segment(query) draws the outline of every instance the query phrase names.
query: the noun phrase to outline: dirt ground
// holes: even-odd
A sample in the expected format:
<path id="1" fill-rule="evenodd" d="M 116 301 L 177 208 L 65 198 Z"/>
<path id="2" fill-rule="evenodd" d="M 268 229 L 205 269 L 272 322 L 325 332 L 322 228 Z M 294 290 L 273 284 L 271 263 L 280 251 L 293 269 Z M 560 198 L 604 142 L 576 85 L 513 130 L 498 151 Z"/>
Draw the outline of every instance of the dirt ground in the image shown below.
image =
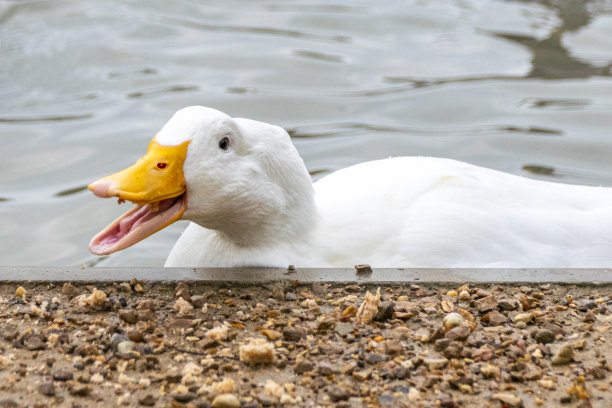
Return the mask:
<path id="1" fill-rule="evenodd" d="M 0 284 L 0 407 L 117 407 L 121 406 L 224 407 L 292 406 L 305 407 L 560 407 L 612 407 L 612 285 L 577 286 L 567 285 L 496 286 L 403 284 L 380 287 L 362 287 L 356 285 L 304 284 L 289 281 L 265 286 L 214 286 L 198 283 L 152 283 L 135 280 L 128 282 L 86 284 L 17 282 Z"/>

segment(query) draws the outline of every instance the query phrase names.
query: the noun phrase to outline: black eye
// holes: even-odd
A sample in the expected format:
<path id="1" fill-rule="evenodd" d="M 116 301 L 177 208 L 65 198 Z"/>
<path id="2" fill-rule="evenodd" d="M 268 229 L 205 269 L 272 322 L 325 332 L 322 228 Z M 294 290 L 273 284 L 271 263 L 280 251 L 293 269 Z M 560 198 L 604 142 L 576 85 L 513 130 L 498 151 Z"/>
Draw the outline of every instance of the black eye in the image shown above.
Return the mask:
<path id="1" fill-rule="evenodd" d="M 226 137 L 225 137 L 219 141 L 219 148 L 223 150 L 227 150 L 229 146 L 230 143 L 228 138 Z"/>
<path id="2" fill-rule="evenodd" d="M 160 163 L 157 163 L 157 168 L 160 169 L 164 169 L 167 165 L 167 163 L 162 162 L 158 162 Z"/>

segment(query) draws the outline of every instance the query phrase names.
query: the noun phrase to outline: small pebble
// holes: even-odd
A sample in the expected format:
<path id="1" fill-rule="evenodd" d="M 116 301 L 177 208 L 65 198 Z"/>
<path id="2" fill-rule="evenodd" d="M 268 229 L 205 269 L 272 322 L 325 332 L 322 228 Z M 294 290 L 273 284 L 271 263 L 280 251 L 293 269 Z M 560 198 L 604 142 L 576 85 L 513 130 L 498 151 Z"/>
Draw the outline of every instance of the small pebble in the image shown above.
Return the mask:
<path id="1" fill-rule="evenodd" d="M 303 335 L 301 330 L 298 329 L 294 327 L 291 327 L 283 329 L 282 335 L 285 340 L 290 341 L 297 341 L 301 340 Z"/>
<path id="2" fill-rule="evenodd" d="M 314 365 L 311 361 L 305 360 L 300 360 L 294 367 L 294 372 L 298 374 L 302 374 L 309 371 L 313 370 L 314 366 Z"/>
<path id="3" fill-rule="evenodd" d="M 128 341 L 128 338 L 118 333 L 114 333 L 111 337 L 110 343 L 112 348 L 116 350 L 119 343 L 120 344 L 121 342 Z"/>
<path id="4" fill-rule="evenodd" d="M 68 381 L 73 379 L 73 373 L 69 371 L 61 370 L 63 371 L 58 371 L 54 373 L 53 374 L 53 379 L 56 381 L 61 381 L 63 382 Z"/>
<path id="5" fill-rule="evenodd" d="M 238 408 L 241 406 L 240 402 L 237 397 L 233 394 L 229 394 L 221 394 L 214 398 L 212 405 L 213 408 Z"/>
<path id="6" fill-rule="evenodd" d="M 129 339 L 130 340 L 134 342 L 142 342 L 144 339 L 144 334 L 141 330 L 135 329 L 131 329 L 127 331 L 127 335 Z"/>
<path id="7" fill-rule="evenodd" d="M 27 293 L 26 289 L 21 286 L 20 286 L 16 289 L 15 294 L 18 297 L 24 297 Z"/>
<path id="8" fill-rule="evenodd" d="M 327 376 L 335 373 L 336 371 L 330 363 L 326 361 L 321 361 L 318 366 L 318 371 L 320 375 L 322 375 Z"/>
<path id="9" fill-rule="evenodd" d="M 121 292 L 132 293 L 132 289 L 129 283 L 127 282 L 123 282 L 119 284 L 119 289 Z"/>
<path id="10" fill-rule="evenodd" d="M 348 400 L 349 396 L 349 395 L 344 388 L 337 386 L 333 386 L 328 393 L 328 395 L 331 401 L 334 402 L 344 401 Z"/>
<path id="11" fill-rule="evenodd" d="M 574 355 L 574 351 L 571 345 L 565 343 L 566 344 L 561 344 L 552 357 L 551 361 L 553 365 L 563 365 L 568 363 L 572 361 Z"/>
<path id="12" fill-rule="evenodd" d="M 76 382 L 68 385 L 68 391 L 71 395 L 76 396 L 82 397 L 87 396 L 90 394 L 93 389 L 92 385 L 77 383 Z"/>
<path id="13" fill-rule="evenodd" d="M 187 301 L 182 297 L 178 297 L 175 303 L 174 307 L 177 311 L 179 315 L 184 315 L 188 314 L 193 311 L 193 306 Z"/>
<path id="14" fill-rule="evenodd" d="M 283 334 L 275 330 L 267 329 L 265 329 L 260 331 L 260 335 L 261 334 L 269 339 L 268 340 L 274 341 L 279 339 L 284 336 L 283 335 Z"/>
<path id="15" fill-rule="evenodd" d="M 33 351 L 38 350 L 43 350 L 47 347 L 46 343 L 42 341 L 40 337 L 36 336 L 35 336 L 28 338 L 25 343 L 25 347 L 29 350 Z"/>
<path id="16" fill-rule="evenodd" d="M 455 408 L 456 406 L 455 401 L 451 398 L 443 398 L 445 399 L 440 399 L 437 401 L 437 405 L 442 408 Z"/>
<path id="17" fill-rule="evenodd" d="M 62 295 L 63 295 L 71 299 L 79 295 L 79 292 L 75 286 L 74 286 L 70 283 L 66 282 L 63 286 L 61 291 Z"/>
<path id="18" fill-rule="evenodd" d="M 345 323 L 341 322 L 336 325 L 334 329 L 336 333 L 343 337 L 347 337 L 346 336 L 354 331 L 354 326 L 350 323 Z"/>
<path id="19" fill-rule="evenodd" d="M 492 398 L 498 400 L 511 407 L 519 407 L 523 405 L 521 398 L 513 394 L 507 393 L 496 393 L 498 394 L 493 394 Z"/>
<path id="20" fill-rule="evenodd" d="M 476 294 L 477 296 L 481 298 L 486 297 L 491 295 L 492 294 L 488 291 L 484 289 L 477 289 Z"/>
<path id="21" fill-rule="evenodd" d="M 53 381 L 46 381 L 42 383 L 41 383 L 38 389 L 40 393 L 46 396 L 51 396 L 55 395 L 55 389 Z"/>
<path id="22" fill-rule="evenodd" d="M 124 341 L 120 343 L 119 343 L 117 347 L 117 350 L 119 353 L 126 354 L 134 350 L 135 344 L 133 341 Z"/>
<path id="23" fill-rule="evenodd" d="M 365 356 L 364 360 L 367 364 L 374 365 L 375 365 L 380 362 L 386 361 L 387 357 L 385 355 L 374 353 L 367 353 Z"/>
<path id="24" fill-rule="evenodd" d="M 517 309 L 518 307 L 518 303 L 516 300 L 512 299 L 503 298 L 499 300 L 498 304 L 501 309 L 508 311 L 512 311 Z"/>
<path id="25" fill-rule="evenodd" d="M 123 309 L 119 311 L 119 317 L 126 322 L 132 324 L 136 323 L 138 320 L 138 314 L 136 310 L 127 310 Z"/>
<path id="26" fill-rule="evenodd" d="M 508 318 L 502 314 L 496 311 L 494 311 L 489 313 L 488 320 L 489 318 L 489 324 L 492 326 L 499 326 L 508 323 Z"/>
<path id="27" fill-rule="evenodd" d="M 186 403 L 191 401 L 197 397 L 196 394 L 190 392 L 186 392 L 184 393 L 177 393 L 172 395 L 173 399 L 178 402 L 182 403 Z"/>
<path id="28" fill-rule="evenodd" d="M 530 322 L 533 318 L 533 314 L 531 313 L 522 313 L 518 314 L 511 320 L 515 323 L 522 322 L 526 323 Z"/>
<path id="29" fill-rule="evenodd" d="M 142 398 L 138 401 L 140 405 L 145 406 L 154 406 L 156 401 L 154 397 L 150 394 L 148 394 Z"/>
<path id="30" fill-rule="evenodd" d="M 476 309 L 480 312 L 485 312 L 491 310 L 496 309 L 498 305 L 498 301 L 494 295 L 488 295 L 490 296 L 483 297 L 479 299 L 474 302 Z"/>
<path id="31" fill-rule="evenodd" d="M 445 367 L 448 363 L 448 359 L 445 358 L 443 359 L 429 358 L 431 359 L 424 359 L 423 362 L 425 364 L 430 368 L 428 369 L 440 369 Z"/>
<path id="32" fill-rule="evenodd" d="M 0 408 L 20 408 L 21 406 L 16 402 L 13 399 L 7 398 L 0 400 Z"/>
<path id="33" fill-rule="evenodd" d="M 499 367 L 488 364 L 486 364 L 486 365 L 480 368 L 481 373 L 485 375 L 485 377 L 490 378 L 500 378 L 501 372 L 500 368 Z"/>
<path id="34" fill-rule="evenodd" d="M 372 269 L 370 265 L 368 264 L 361 264 L 359 265 L 355 265 L 356 272 L 359 274 L 367 274 L 372 273 Z"/>
<path id="35" fill-rule="evenodd" d="M 394 309 L 394 303 L 390 301 L 383 301 L 379 307 L 378 312 L 374 318 L 375 321 L 385 321 L 390 319 L 393 317 Z"/>
<path id="36" fill-rule="evenodd" d="M 451 340 L 458 340 L 462 341 L 467 339 L 471 332 L 470 327 L 464 324 L 454 327 L 445 334 L 445 338 L 447 338 Z"/>
<path id="37" fill-rule="evenodd" d="M 546 343 L 551 343 L 555 340 L 555 336 L 553 332 L 549 330 L 545 329 L 540 329 L 536 332 L 535 336 L 535 340 L 539 343 L 548 344 Z"/>
<path id="38" fill-rule="evenodd" d="M 258 364 L 270 364 L 274 361 L 275 353 L 273 344 L 261 338 L 247 339 L 247 343 L 240 346 L 239 351 L 239 355 L 240 361 Z"/>
<path id="39" fill-rule="evenodd" d="M 455 312 L 451 312 L 444 317 L 443 322 L 443 327 L 446 329 L 450 329 L 454 327 L 456 327 L 460 325 L 465 321 L 464 317 L 460 314 Z"/>

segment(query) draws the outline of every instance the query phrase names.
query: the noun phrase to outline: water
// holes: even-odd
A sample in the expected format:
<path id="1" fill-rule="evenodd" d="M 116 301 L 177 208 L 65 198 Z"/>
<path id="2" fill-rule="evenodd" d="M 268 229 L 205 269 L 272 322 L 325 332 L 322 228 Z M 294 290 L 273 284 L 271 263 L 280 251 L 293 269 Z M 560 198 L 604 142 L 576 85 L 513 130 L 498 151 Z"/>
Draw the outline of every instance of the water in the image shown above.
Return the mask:
<path id="1" fill-rule="evenodd" d="M 0 265 L 161 265 L 186 223 L 178 223 L 127 250 L 102 258 L 88 254 L 89 238 L 129 207 L 95 197 L 84 188 L 89 182 L 129 165 L 144 153 L 153 134 L 181 107 L 197 104 L 214 107 L 236 117 L 247 117 L 285 126 L 315 178 L 357 162 L 399 155 L 429 155 L 453 158 L 530 177 L 570 183 L 612 186 L 612 1 L 483 1 L 479 0 L 347 1 L 104 1 L 0 1 Z"/>

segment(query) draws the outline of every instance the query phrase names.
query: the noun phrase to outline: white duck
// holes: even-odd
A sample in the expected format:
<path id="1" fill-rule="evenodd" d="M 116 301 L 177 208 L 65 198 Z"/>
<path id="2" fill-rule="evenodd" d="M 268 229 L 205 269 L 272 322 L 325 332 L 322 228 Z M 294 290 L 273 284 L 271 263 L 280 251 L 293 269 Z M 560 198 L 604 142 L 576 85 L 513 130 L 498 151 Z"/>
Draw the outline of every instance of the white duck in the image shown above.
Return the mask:
<path id="1" fill-rule="evenodd" d="M 362 262 L 377 267 L 612 267 L 612 188 L 567 185 L 533 180 L 452 160 L 426 157 L 404 157 L 368 162 L 342 169 L 313 183 L 289 136 L 282 128 L 253 120 L 232 118 L 217 110 L 195 106 L 179 110 L 153 139 L 145 156 L 128 169 L 96 181 L 88 187 L 99 197 L 116 197 L 139 204 L 92 239 L 90 250 L 96 254 L 108 254 L 128 247 L 181 218 L 192 221 L 170 253 L 165 266 L 259 266 L 348 267 Z"/>

